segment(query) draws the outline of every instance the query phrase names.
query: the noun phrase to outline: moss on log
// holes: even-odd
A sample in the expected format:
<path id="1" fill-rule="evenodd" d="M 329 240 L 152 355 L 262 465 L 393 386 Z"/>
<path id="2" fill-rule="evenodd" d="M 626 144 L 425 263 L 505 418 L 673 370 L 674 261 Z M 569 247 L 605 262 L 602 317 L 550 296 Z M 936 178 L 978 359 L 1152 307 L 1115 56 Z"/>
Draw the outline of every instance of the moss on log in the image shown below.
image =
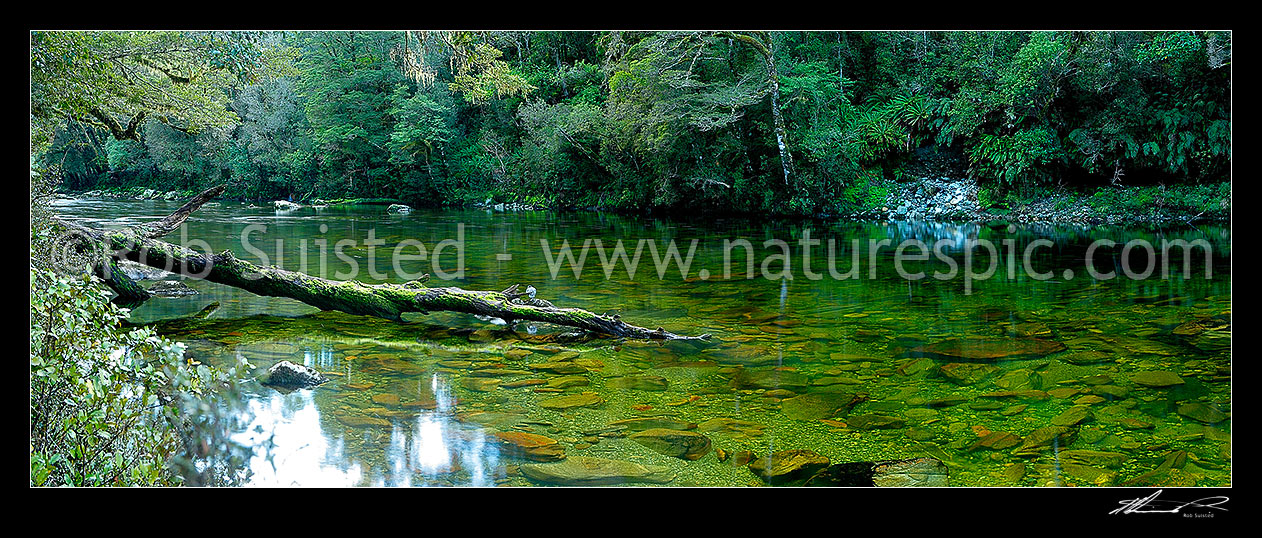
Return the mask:
<path id="1" fill-rule="evenodd" d="M 61 224 L 74 231 L 73 235 L 91 243 L 88 250 L 104 249 L 115 257 L 195 278 L 239 288 L 258 295 L 291 298 L 321 309 L 399 320 L 404 312 L 450 311 L 499 318 L 507 322 L 530 321 L 550 323 L 617 337 L 658 340 L 708 340 L 710 335 L 688 336 L 671 333 L 662 328 L 650 329 L 629 324 L 614 316 L 599 315 L 582 309 L 554 307 L 545 301 L 524 301 L 512 288 L 502 291 L 476 291 L 453 287 L 429 287 L 419 280 L 401 284 L 384 283 L 372 285 L 353 280 L 343 281 L 330 280 L 272 266 L 261 266 L 236 258 L 230 250 L 209 255 L 156 239 L 176 229 L 192 212 L 222 191 L 222 186 L 213 188 L 197 196 L 170 216 L 150 226 L 111 231 L 93 229 L 67 222 Z M 122 294 L 129 289 L 116 287 L 107 280 L 115 292 Z M 111 277 L 125 276 L 118 270 Z"/>

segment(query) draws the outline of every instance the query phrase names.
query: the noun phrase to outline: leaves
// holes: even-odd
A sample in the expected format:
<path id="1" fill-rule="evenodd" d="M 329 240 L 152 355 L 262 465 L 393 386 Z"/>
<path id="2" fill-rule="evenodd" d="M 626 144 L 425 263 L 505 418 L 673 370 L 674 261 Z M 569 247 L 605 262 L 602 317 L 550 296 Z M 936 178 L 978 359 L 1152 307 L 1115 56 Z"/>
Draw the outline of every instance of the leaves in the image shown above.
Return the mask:
<path id="1" fill-rule="evenodd" d="M 57 163 L 72 188 L 176 185 L 192 190 L 211 180 L 231 184 L 229 195 L 253 199 L 391 197 L 416 206 L 533 199 L 587 207 L 716 209 L 753 212 L 829 212 L 845 209 L 848 189 L 878 177 L 900 178 L 915 172 L 920 152 L 940 151 L 968 158 L 969 170 L 953 170 L 1005 188 L 1062 180 L 1093 182 L 1157 174 L 1196 181 L 1225 179 L 1230 169 L 1230 34 L 1215 32 L 549 32 L 404 31 L 257 33 L 155 32 L 35 32 L 32 41 L 32 109 L 42 164 Z M 793 162 L 792 183 L 771 181 Z"/>
<path id="2" fill-rule="evenodd" d="M 173 485 L 188 479 L 201 480 L 243 464 L 245 455 L 226 438 L 204 437 L 188 429 L 213 418 L 217 413 L 189 414 L 187 409 L 212 387 L 221 387 L 232 378 L 202 367 L 190 372 L 183 364 L 184 347 L 161 339 L 148 329 L 123 330 L 120 325 L 127 314 L 107 301 L 99 292 L 99 282 L 89 278 L 62 278 L 48 271 L 32 268 L 30 412 L 31 450 L 31 485 L 113 486 L 126 485 Z M 182 459 L 194 463 L 183 451 L 187 441 L 198 437 L 224 449 L 225 467 L 191 473 L 177 469 Z M 162 401 L 155 416 L 152 401 Z"/>

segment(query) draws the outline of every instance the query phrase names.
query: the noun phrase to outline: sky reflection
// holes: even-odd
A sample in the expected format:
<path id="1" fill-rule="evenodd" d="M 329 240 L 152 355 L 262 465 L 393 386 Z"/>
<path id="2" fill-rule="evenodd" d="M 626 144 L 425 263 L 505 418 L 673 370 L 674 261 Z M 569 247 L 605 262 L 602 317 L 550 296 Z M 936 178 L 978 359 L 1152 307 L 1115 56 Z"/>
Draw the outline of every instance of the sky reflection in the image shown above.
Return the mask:
<path id="1" fill-rule="evenodd" d="M 498 447 L 489 442 L 481 426 L 459 422 L 453 414 L 455 403 L 444 378 L 433 374 L 429 379 L 418 382 L 429 386 L 417 389 L 434 394 L 438 406 L 407 419 L 395 418 L 387 436 L 382 428 L 346 428 L 331 415 L 322 421 L 321 405 L 335 405 L 338 392 L 326 389 L 304 390 L 284 394 L 275 391 L 261 393 L 250 399 L 247 412 L 252 418 L 246 429 L 234 435 L 236 441 L 256 448 L 250 465 L 254 473 L 248 485 L 268 487 L 421 486 L 495 486 L 495 479 L 504 477 Z M 324 355 L 307 352 L 305 358 L 309 360 Z"/>

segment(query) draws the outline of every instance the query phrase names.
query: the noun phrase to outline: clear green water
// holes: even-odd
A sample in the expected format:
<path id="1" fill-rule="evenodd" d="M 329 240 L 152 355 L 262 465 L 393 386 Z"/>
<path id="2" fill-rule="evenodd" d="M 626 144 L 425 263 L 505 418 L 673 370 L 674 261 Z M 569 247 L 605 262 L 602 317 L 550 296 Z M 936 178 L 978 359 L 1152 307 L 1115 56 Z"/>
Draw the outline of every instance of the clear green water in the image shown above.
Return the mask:
<path id="1" fill-rule="evenodd" d="M 241 248 L 240 233 L 252 224 L 267 227 L 249 238 L 277 264 L 276 239 L 284 240 L 279 259 L 288 270 L 300 268 L 300 240 L 307 239 L 308 272 L 318 272 L 316 239 L 327 239 L 327 277 L 349 268 L 331 250 L 338 240 L 355 239 L 360 247 L 345 250 L 360 266 L 359 280 L 395 282 L 389 254 L 405 239 L 420 240 L 428 249 L 464 230 L 466 275 L 445 285 L 484 290 L 531 284 L 555 304 L 618 313 L 628 322 L 685 334 L 710 333 L 714 340 L 704 345 L 557 339 L 558 327 L 518 325 L 516 333 L 471 316 L 444 313 L 407 315 L 403 323 L 318 311 L 292 299 L 261 297 L 216 284 L 186 279 L 198 296 L 154 299 L 135 310 L 132 317 L 187 345 L 191 359 L 225 365 L 240 355 L 262 370 L 283 359 L 325 371 L 333 381 L 318 388 L 287 393 L 251 385 L 248 422 L 236 438 L 259 447 L 253 482 L 260 485 L 542 485 L 519 471 L 529 460 L 505 451 L 494 432 L 533 432 L 558 441 L 568 456 L 587 456 L 668 467 L 676 476 L 667 486 L 763 486 L 750 470 L 718 456 L 745 450 L 761 455 L 785 449 L 810 449 L 837 463 L 931 456 L 947 463 L 951 486 L 1143 485 L 1222 486 L 1231 485 L 1230 232 L 1225 226 L 1141 228 L 1037 226 L 998 230 L 972 224 L 700 221 L 621 217 L 590 213 L 446 211 L 387 215 L 382 207 L 285 213 L 227 202 L 198 211 L 187 224 L 187 237 L 258 263 L 262 258 Z M 967 237 L 1013 242 L 1018 265 L 1027 243 L 1046 238 L 1056 246 L 1034 250 L 1033 267 L 1055 275 L 1046 281 L 1004 270 L 965 289 L 964 278 L 908 280 L 895 273 L 893 246 L 876 251 L 876 279 L 869 278 L 868 239 L 950 239 L 952 259 L 962 262 L 959 248 Z M 607 279 L 594 249 L 579 280 L 565 264 L 554 280 L 540 241 L 547 240 L 555 256 L 563 239 L 575 246 L 597 237 L 605 244 L 651 239 L 661 251 L 672 238 L 685 254 L 692 239 L 699 242 L 688 276 L 672 264 L 660 280 L 647 247 L 633 279 L 621 265 Z M 600 434 L 613 420 L 662 415 L 701 424 L 718 417 L 750 421 L 762 427 L 704 432 L 714 448 L 695 462 L 659 453 L 627 437 Z M 1199 250 L 1186 280 L 1175 258 L 1173 278 L 1132 280 L 1116 266 L 1122 244 L 1138 237 L 1160 246 L 1161 239 L 1205 239 L 1213 248 L 1212 278 L 1205 279 Z M 1066 350 L 1006 360 L 959 360 L 917 353 L 915 348 L 957 338 L 1054 341 Z M 161 217 L 179 206 L 175 202 L 64 200 L 60 212 L 98 226 L 121 226 Z M 1072 442 L 1015 454 L 1017 446 L 975 446 L 994 431 L 1021 439 L 1081 411 L 1084 406 L 1086 419 L 1071 425 Z M 859 394 L 853 408 L 790 417 L 785 398 L 827 392 Z M 762 277 L 768 238 L 789 244 L 792 279 Z M 834 280 L 825 263 L 829 238 L 837 241 L 836 271 L 849 271 L 851 239 L 861 239 L 859 279 Z M 1082 258 L 1089 243 L 1105 237 L 1118 245 L 1097 255 L 1099 271 L 1117 270 L 1117 278 L 1100 282 L 1087 277 Z M 756 253 L 755 278 L 745 278 L 744 250 L 733 249 L 732 278 L 723 278 L 724 239 L 750 241 Z M 593 392 L 602 403 L 563 411 L 539 406 L 549 398 Z M 632 374 L 665 377 L 666 391 L 618 388 L 616 379 Z M 805 274 L 799 240 L 806 229 L 823 243 L 813 250 L 812 279 Z M 1183 384 L 1161 388 L 1135 382 L 1153 370 L 1176 374 Z M 531 371 L 530 365 L 558 361 L 582 366 L 576 375 Z M 367 273 L 369 231 L 386 243 L 371 253 L 382 280 Z M 949 270 L 933 260 L 907 264 L 907 272 Z M 403 262 L 406 272 L 434 272 L 427 260 Z M 501 379 L 498 389 L 470 390 L 477 379 Z M 205 320 L 187 318 L 214 301 L 221 306 Z M 525 378 L 554 382 L 548 385 L 512 386 Z M 530 372 L 488 376 L 487 368 Z M 455 270 L 452 248 L 440 268 Z M 768 272 L 780 273 L 783 260 L 773 260 Z M 759 383 L 773 369 L 779 377 Z"/>

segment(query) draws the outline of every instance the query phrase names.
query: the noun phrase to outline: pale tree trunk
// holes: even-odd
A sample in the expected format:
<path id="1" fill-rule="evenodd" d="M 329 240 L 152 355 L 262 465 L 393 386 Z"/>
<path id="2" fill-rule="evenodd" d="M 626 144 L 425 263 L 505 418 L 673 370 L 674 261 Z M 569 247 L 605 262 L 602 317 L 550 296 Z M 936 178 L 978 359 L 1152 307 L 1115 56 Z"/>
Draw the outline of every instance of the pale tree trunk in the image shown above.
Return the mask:
<path id="1" fill-rule="evenodd" d="M 717 34 L 751 46 L 763 57 L 768 73 L 768 81 L 771 91 L 771 109 L 776 140 L 781 162 L 785 186 L 789 185 L 792 172 L 792 157 L 788 147 L 786 130 L 780 106 L 780 87 L 778 73 L 773 50 L 771 48 L 771 40 L 769 35 L 764 32 L 743 33 L 729 32 L 720 32 Z"/>
<path id="2" fill-rule="evenodd" d="M 772 89 L 771 106 L 778 149 L 780 155 L 785 185 L 789 186 L 792 167 L 792 158 L 788 149 L 786 131 L 779 103 L 780 99 L 780 86 L 778 80 L 778 72 L 773 58 L 768 54 L 767 61 L 770 82 Z"/>

